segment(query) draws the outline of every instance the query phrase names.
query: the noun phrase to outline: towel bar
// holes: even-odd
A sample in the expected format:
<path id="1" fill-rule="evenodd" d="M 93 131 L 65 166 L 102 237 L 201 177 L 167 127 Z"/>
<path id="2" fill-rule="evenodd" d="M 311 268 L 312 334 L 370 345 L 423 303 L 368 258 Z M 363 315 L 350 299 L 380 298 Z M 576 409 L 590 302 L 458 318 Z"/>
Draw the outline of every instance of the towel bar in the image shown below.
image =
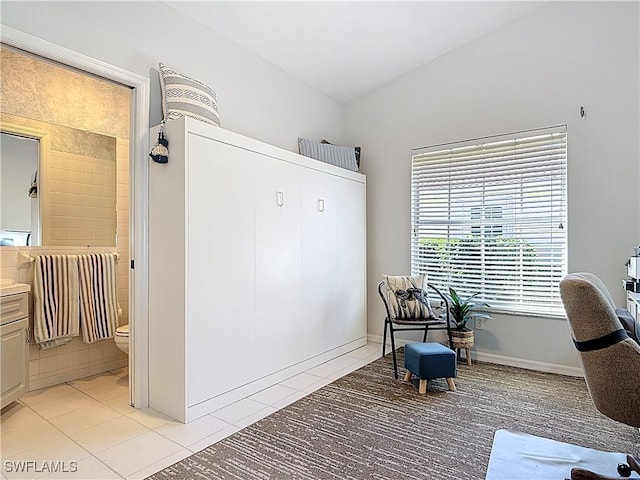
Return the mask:
<path id="1" fill-rule="evenodd" d="M 35 262 L 37 255 L 31 255 L 30 253 L 21 251 L 19 254 L 19 260 L 18 264 L 21 266 L 25 264 L 31 264 Z M 86 252 L 87 254 L 92 253 L 110 253 L 114 255 L 116 261 L 120 260 L 120 253 L 116 252 Z M 51 254 L 57 254 L 56 252 Z"/>

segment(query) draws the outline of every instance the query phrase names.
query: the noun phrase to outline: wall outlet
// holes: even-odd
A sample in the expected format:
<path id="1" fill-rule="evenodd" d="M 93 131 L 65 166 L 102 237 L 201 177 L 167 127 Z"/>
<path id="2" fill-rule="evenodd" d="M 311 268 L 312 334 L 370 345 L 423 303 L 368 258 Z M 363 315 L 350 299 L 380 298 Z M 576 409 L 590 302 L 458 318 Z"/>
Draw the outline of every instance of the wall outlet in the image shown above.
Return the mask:
<path id="1" fill-rule="evenodd" d="M 475 318 L 475 327 L 477 330 L 481 330 L 484 329 L 484 323 L 485 319 L 483 318 Z"/>

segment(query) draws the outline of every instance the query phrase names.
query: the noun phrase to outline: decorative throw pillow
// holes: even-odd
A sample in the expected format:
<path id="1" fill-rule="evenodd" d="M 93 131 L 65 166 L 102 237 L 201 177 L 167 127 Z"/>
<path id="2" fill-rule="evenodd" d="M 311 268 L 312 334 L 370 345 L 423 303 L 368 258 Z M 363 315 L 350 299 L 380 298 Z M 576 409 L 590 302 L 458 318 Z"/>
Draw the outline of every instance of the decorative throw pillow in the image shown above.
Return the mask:
<path id="1" fill-rule="evenodd" d="M 361 151 L 361 147 L 353 147 L 354 151 L 358 170 L 360 169 L 360 161 Z M 332 143 L 325 139 L 324 138 L 321 142 L 322 144 L 326 144 L 333 145 Z"/>
<path id="2" fill-rule="evenodd" d="M 329 144 L 325 144 L 302 138 L 298 138 L 299 152 L 302 155 L 353 171 L 358 171 L 354 147 L 341 146 Z"/>
<path id="3" fill-rule="evenodd" d="M 220 127 L 220 121 L 215 91 L 201 82 L 186 76 L 160 63 L 159 66 L 161 77 L 162 96 L 164 119 L 168 120 L 186 116 L 194 118 Z"/>
<path id="4" fill-rule="evenodd" d="M 389 293 L 388 298 L 391 314 L 396 319 L 413 319 L 436 318 L 432 310 L 427 293 L 426 275 L 410 276 L 394 276 L 382 275 Z"/>

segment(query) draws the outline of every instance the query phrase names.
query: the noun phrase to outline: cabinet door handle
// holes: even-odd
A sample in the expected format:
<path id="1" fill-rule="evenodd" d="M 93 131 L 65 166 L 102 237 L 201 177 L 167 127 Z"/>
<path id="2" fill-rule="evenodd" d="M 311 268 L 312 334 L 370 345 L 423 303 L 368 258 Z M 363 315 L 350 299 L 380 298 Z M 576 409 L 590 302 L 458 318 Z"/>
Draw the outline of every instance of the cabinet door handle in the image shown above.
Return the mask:
<path id="1" fill-rule="evenodd" d="M 284 192 L 280 191 L 277 191 L 276 196 L 277 205 L 281 207 L 285 206 L 284 205 Z"/>
<path id="2" fill-rule="evenodd" d="M 325 210 L 325 204 L 324 199 L 318 199 L 318 211 L 320 212 L 324 212 Z"/>

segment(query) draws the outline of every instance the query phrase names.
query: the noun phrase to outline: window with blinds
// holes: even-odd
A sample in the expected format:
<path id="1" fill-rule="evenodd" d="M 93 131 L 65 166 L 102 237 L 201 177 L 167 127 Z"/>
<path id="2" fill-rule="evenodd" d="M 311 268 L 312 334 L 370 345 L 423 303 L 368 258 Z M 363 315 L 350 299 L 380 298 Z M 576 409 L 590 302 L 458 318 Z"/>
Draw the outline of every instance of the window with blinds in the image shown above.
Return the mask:
<path id="1" fill-rule="evenodd" d="M 463 294 L 476 293 L 496 311 L 555 316 L 564 314 L 559 292 L 559 282 L 567 271 L 566 127 L 562 126 L 419 149 L 412 151 L 412 226 L 411 259 L 413 274 L 427 274 L 429 282 L 447 290 L 450 285 Z"/>

